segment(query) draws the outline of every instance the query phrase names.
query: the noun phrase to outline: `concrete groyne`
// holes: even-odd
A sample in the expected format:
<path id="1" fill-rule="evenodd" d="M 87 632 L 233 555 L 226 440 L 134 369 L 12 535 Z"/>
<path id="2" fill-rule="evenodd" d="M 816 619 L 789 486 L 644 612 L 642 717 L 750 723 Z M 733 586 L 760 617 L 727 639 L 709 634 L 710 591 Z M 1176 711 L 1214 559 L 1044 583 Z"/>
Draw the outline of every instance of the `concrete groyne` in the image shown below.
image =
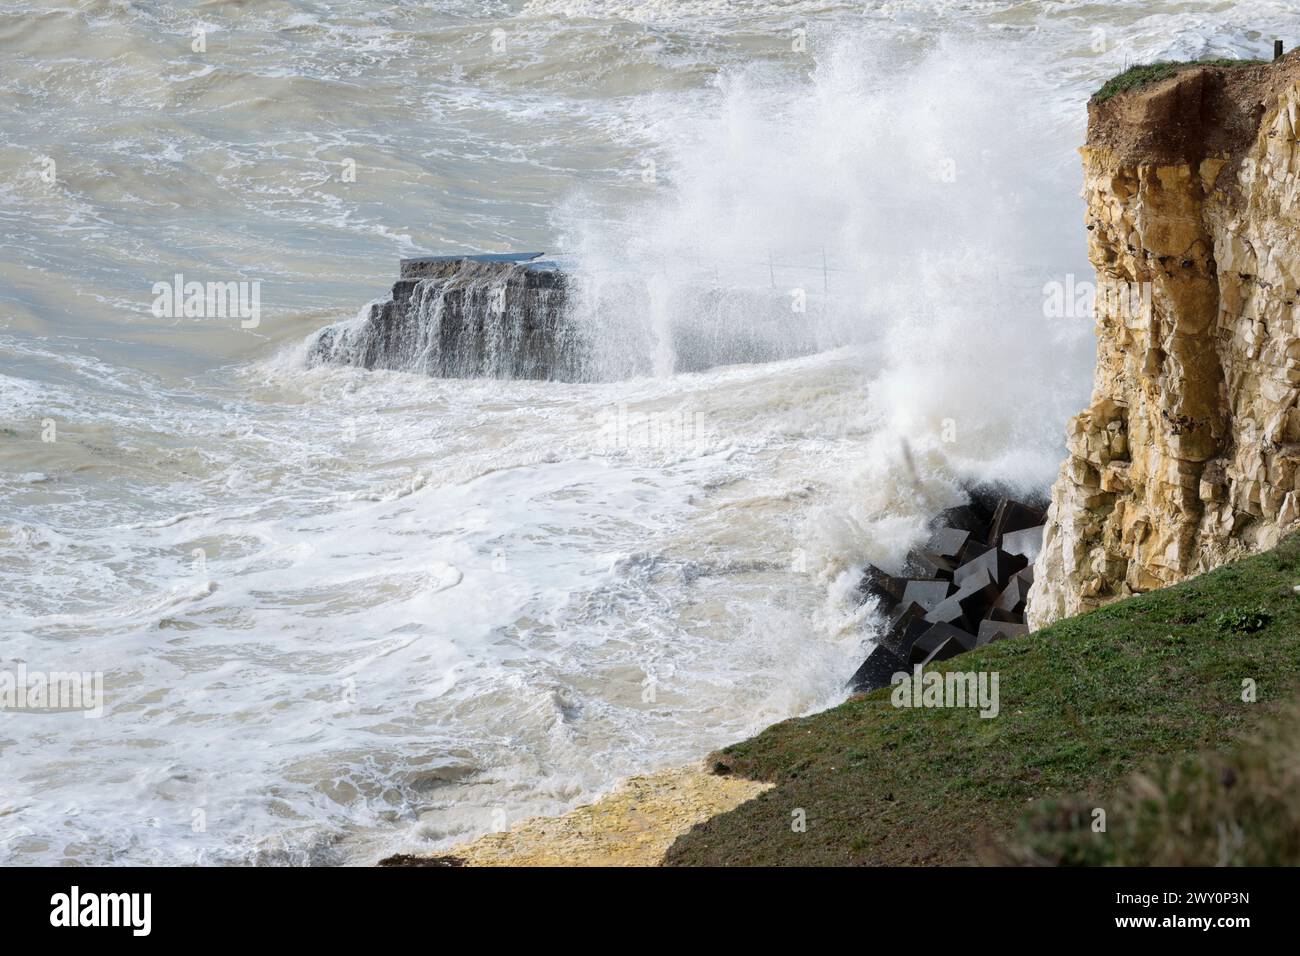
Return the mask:
<path id="1" fill-rule="evenodd" d="M 544 261 L 540 252 L 499 255 L 429 256 L 401 260 L 399 277 L 386 301 L 375 303 L 357 319 L 328 326 L 318 332 L 308 348 L 309 364 L 348 364 L 366 368 L 416 372 L 437 377 L 473 377 L 574 380 L 582 376 L 582 348 L 565 317 L 567 278 L 554 262 Z"/>

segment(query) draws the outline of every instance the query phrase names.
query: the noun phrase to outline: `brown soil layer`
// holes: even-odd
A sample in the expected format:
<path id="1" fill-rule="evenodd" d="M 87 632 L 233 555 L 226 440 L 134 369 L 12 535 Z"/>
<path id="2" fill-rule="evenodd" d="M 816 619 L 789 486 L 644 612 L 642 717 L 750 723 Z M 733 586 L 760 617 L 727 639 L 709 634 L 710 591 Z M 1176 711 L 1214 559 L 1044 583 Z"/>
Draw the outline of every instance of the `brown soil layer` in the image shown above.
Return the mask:
<path id="1" fill-rule="evenodd" d="M 1255 140 L 1262 119 L 1281 91 L 1300 80 L 1300 50 L 1275 61 L 1248 67 L 1190 66 L 1171 77 L 1089 105 L 1087 146 L 1114 150 L 1122 165 L 1153 164 L 1157 165 L 1194 164 L 1207 157 L 1234 158 Z"/>

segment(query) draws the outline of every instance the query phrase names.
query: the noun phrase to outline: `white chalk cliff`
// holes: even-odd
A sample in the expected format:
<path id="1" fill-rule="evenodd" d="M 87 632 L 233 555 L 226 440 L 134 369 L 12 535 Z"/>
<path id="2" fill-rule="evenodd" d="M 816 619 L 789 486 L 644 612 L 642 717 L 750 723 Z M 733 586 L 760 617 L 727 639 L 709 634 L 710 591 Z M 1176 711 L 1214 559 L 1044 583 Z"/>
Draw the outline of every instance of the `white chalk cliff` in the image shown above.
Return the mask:
<path id="1" fill-rule="evenodd" d="M 1130 594 L 1159 588 L 1273 544 L 1300 520 L 1300 193 L 1300 56 L 1289 56 L 1266 66 L 1197 67 L 1090 107 L 1088 144 L 1082 149 L 1090 258 L 1096 270 L 1098 355 L 1091 403 L 1067 425 L 1068 454 L 1055 485 L 1027 614 L 1035 627 Z"/>

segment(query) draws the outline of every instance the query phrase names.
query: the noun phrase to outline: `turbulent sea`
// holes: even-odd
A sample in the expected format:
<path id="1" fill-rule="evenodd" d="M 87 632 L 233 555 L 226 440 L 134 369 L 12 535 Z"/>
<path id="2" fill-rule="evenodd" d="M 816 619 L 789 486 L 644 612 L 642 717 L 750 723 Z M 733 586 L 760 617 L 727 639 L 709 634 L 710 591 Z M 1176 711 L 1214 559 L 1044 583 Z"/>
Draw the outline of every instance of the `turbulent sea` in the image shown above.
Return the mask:
<path id="1" fill-rule="evenodd" d="M 933 512 L 961 499 L 961 483 L 995 479 L 1042 491 L 1056 475 L 1067 418 L 1087 401 L 1093 346 L 1090 318 L 1044 316 L 1044 286 L 1090 278 L 1079 193 L 1086 96 L 1128 64 L 1158 59 L 1268 55 L 1274 35 L 1298 41 L 1290 2 L 918 0 L 914 2 L 307 0 L 10 0 L 0 20 L 0 669 L 103 673 L 104 714 L 0 711 L 0 863 L 366 864 L 394 851 L 426 851 L 588 801 L 625 776 L 689 761 L 775 721 L 837 703 L 880 622 L 852 598 L 863 562 L 899 562 Z M 517 250 L 562 254 L 585 288 L 574 310 L 607 373 L 587 384 L 444 379 L 306 365 L 310 337 L 384 295 L 405 255 Z M 185 280 L 259 283 L 260 318 L 155 314 L 153 285 Z M 702 368 L 691 344 L 702 336 L 762 355 L 798 341 L 789 358 Z"/>

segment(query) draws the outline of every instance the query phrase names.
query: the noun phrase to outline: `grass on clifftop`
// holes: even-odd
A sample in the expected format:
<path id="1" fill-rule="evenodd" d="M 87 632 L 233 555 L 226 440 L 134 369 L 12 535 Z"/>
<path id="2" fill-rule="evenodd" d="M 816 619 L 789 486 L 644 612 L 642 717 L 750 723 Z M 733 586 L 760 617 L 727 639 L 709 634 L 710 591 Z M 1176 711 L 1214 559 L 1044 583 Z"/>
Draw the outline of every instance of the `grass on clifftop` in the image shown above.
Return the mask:
<path id="1" fill-rule="evenodd" d="M 1239 829 L 1250 842 L 1249 821 L 1297 821 L 1297 809 L 1280 819 L 1279 803 L 1291 800 L 1293 771 L 1259 769 L 1269 744 L 1240 744 L 1244 734 L 1257 732 L 1300 689 L 1300 594 L 1300 535 L 1277 548 L 1167 589 L 1129 599 L 942 663 L 936 671 L 997 671 L 1000 675 L 1000 715 L 982 719 L 976 709 L 908 709 L 892 707 L 888 687 L 811 717 L 788 720 L 714 756 L 730 772 L 775 782 L 775 789 L 680 836 L 664 860 L 673 865 L 961 864 L 1012 858 L 1028 862 L 1146 862 L 1163 839 L 1178 828 L 1178 813 L 1197 817 L 1205 839 L 1182 841 L 1183 862 L 1219 862 L 1208 835 Z M 1218 792 L 1228 779 L 1257 782 L 1266 791 L 1242 802 Z M 1107 834 L 1092 834 L 1090 809 L 1110 806 Z M 1141 818 L 1157 790 L 1170 798 L 1146 825 Z M 1206 812 L 1240 805 L 1249 810 L 1239 819 L 1204 816 Z M 1176 769 L 1156 770 L 1149 787 L 1132 773 L 1182 760 Z M 1300 849 L 1291 838 L 1275 854 L 1300 863 Z M 1243 702 L 1243 680 L 1255 681 L 1258 702 Z M 1234 756 L 1193 759 L 1197 753 L 1226 751 L 1238 744 Z M 1244 849 L 1229 862 L 1251 861 L 1262 855 Z M 791 822 L 802 809 L 807 831 L 796 832 Z"/>
<path id="2" fill-rule="evenodd" d="M 1080 795 L 1040 802 L 1023 818 L 1014 839 L 990 853 L 990 862 L 1039 865 L 1201 866 L 1245 865 L 1294 866 L 1300 859 L 1300 713 L 1291 713 L 1286 720 L 1267 723 L 1257 738 L 1239 743 L 1226 753 L 1210 753 L 1160 764 L 1147 773 L 1136 773 L 1114 794 L 1096 798 Z M 1106 812 L 1106 833 L 1092 832 L 1097 808 Z"/>
<path id="3" fill-rule="evenodd" d="M 1118 94 L 1141 86 L 1168 78 L 1185 69 L 1198 66 L 1233 67 L 1259 65 L 1267 61 L 1255 59 L 1213 59 L 1200 61 L 1159 61 L 1155 63 L 1135 65 L 1109 80 L 1092 96 L 1090 102 L 1094 104 L 1102 103 Z"/>

